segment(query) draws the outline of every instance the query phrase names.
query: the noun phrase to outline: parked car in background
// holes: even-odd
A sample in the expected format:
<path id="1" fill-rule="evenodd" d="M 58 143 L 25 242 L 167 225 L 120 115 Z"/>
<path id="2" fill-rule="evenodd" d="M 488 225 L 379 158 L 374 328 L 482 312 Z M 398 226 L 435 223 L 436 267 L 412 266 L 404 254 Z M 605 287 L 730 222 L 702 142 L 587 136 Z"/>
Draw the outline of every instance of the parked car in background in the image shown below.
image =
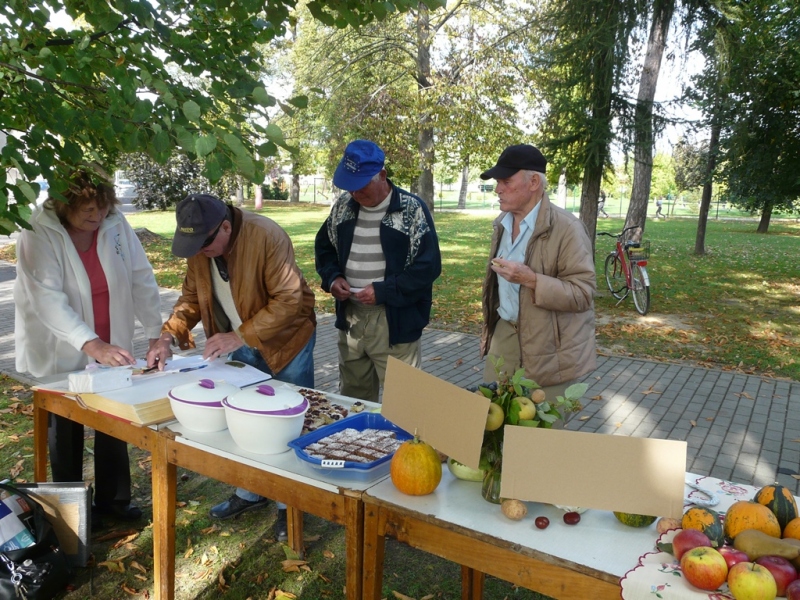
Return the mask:
<path id="1" fill-rule="evenodd" d="M 116 195 L 120 202 L 124 204 L 131 204 L 137 196 L 136 186 L 126 178 L 117 176 L 115 183 L 115 189 Z"/>

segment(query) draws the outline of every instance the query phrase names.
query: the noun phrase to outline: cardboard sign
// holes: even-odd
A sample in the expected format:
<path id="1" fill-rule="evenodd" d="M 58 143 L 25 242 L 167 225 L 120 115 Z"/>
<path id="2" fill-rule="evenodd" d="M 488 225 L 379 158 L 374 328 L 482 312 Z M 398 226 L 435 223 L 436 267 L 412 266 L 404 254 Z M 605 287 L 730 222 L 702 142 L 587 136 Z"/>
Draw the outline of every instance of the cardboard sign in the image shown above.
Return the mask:
<path id="1" fill-rule="evenodd" d="M 474 469 L 478 468 L 485 425 L 490 401 L 486 397 L 470 392 L 390 357 L 387 364 L 381 412 L 383 416 L 410 433 L 415 434 L 441 452 Z"/>
<path id="2" fill-rule="evenodd" d="M 687 442 L 512 426 L 505 426 L 501 491 L 501 497 L 561 505 L 607 510 L 680 519 L 683 513 Z"/>

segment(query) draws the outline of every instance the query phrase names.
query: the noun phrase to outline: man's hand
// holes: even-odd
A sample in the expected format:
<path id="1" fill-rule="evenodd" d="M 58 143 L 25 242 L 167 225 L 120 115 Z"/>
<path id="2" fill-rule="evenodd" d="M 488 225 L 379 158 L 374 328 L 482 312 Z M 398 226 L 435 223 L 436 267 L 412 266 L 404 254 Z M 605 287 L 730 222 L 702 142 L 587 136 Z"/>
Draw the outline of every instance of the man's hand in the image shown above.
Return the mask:
<path id="1" fill-rule="evenodd" d="M 536 273 L 529 268 L 526 264 L 497 257 L 491 261 L 491 267 L 493 271 L 506 280 L 511 283 L 519 284 L 534 290 L 536 286 Z"/>
<path id="2" fill-rule="evenodd" d="M 376 302 L 374 287 L 371 283 L 362 290 L 354 295 L 355 299 L 364 304 L 369 305 L 374 305 Z"/>
<path id="3" fill-rule="evenodd" d="M 343 301 L 349 299 L 351 294 L 350 286 L 344 277 L 337 277 L 331 285 L 330 291 L 331 295 L 339 301 Z"/>
<path id="4" fill-rule="evenodd" d="M 148 368 L 158 365 L 158 371 L 163 371 L 167 360 L 172 356 L 171 345 L 173 338 L 171 334 L 167 333 L 162 333 L 160 337 L 156 340 L 150 340 L 150 347 L 146 357 Z"/>
<path id="5" fill-rule="evenodd" d="M 227 333 L 217 333 L 207 340 L 203 354 L 203 358 L 207 360 L 214 359 L 232 352 L 245 345 L 235 331 Z"/>
<path id="6" fill-rule="evenodd" d="M 135 359 L 126 349 L 104 342 L 99 338 L 95 338 L 85 343 L 82 349 L 83 352 L 100 364 L 111 366 L 127 366 L 135 364 Z"/>

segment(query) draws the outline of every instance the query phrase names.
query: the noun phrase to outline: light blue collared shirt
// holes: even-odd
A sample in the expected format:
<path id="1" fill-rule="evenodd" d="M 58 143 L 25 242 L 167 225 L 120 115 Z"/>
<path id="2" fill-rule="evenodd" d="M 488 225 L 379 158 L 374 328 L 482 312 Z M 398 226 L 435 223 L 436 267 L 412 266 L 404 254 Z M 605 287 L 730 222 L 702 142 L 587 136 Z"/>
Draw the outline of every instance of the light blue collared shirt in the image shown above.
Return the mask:
<path id="1" fill-rule="evenodd" d="M 517 262 L 525 263 L 525 255 L 527 247 L 533 233 L 541 204 L 541 200 L 523 219 L 520 223 L 520 230 L 516 240 L 512 241 L 513 215 L 508 212 L 500 223 L 504 229 L 498 249 L 498 257 Z M 519 313 L 519 302 L 520 284 L 510 283 L 498 274 L 498 290 L 499 302 L 498 313 L 501 318 L 508 321 L 517 322 Z"/>

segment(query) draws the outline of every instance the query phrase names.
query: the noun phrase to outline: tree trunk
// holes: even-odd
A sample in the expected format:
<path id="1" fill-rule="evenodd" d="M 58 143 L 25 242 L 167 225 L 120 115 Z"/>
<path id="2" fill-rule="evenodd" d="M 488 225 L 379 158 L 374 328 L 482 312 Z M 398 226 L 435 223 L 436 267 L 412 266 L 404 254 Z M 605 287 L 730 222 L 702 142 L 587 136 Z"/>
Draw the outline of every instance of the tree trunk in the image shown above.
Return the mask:
<path id="1" fill-rule="evenodd" d="M 768 233 L 768 229 L 774 204 L 773 200 L 769 199 L 766 199 L 764 207 L 762 211 L 761 218 L 757 229 L 757 233 L 765 234 Z"/>
<path id="2" fill-rule="evenodd" d="M 666 45 L 667 36 L 675 5 L 675 0 L 661 0 L 654 3 L 653 19 L 638 92 L 634 126 L 634 171 L 630 202 L 625 227 L 640 226 L 643 235 L 645 226 L 652 179 L 654 138 L 653 133 L 653 103 L 663 55 Z"/>
<path id="3" fill-rule="evenodd" d="M 704 245 L 708 215 L 711 203 L 713 184 L 713 176 L 716 166 L 716 159 L 721 129 L 717 116 L 712 122 L 705 176 L 705 180 L 700 205 L 695 246 L 694 253 L 697 255 L 705 255 L 705 250 Z M 717 111 L 717 107 L 715 107 L 715 114 Z"/>
<path id="4" fill-rule="evenodd" d="M 428 7 L 420 4 L 417 15 L 417 77 L 421 112 L 419 122 L 419 131 L 418 138 L 420 162 L 420 174 L 418 178 L 418 195 L 424 200 L 432 213 L 434 209 L 434 187 L 433 166 L 435 161 L 434 146 L 434 131 L 426 105 L 426 90 L 431 87 L 431 73 L 430 54 L 431 36 Z"/>
<path id="5" fill-rule="evenodd" d="M 263 195 L 262 188 L 261 184 L 256 184 L 254 192 L 255 198 L 254 203 L 254 207 L 257 211 L 263 208 Z"/>
<path id="6" fill-rule="evenodd" d="M 292 167 L 292 175 L 290 193 L 290 203 L 300 203 L 300 176 L 298 172 L 298 166 L 296 162 L 293 162 Z"/>
<path id="7" fill-rule="evenodd" d="M 580 211 L 580 219 L 585 225 L 592 244 L 593 255 L 594 255 L 596 236 L 597 214 L 597 205 L 601 185 L 604 160 L 599 165 L 593 166 L 587 166 L 584 170 L 584 175 L 582 189 Z"/>
<path id="8" fill-rule="evenodd" d="M 459 209 L 466 209 L 466 201 L 468 189 L 469 177 L 469 155 L 466 155 L 464 162 L 464 166 L 462 170 L 462 174 L 457 207 Z"/>

